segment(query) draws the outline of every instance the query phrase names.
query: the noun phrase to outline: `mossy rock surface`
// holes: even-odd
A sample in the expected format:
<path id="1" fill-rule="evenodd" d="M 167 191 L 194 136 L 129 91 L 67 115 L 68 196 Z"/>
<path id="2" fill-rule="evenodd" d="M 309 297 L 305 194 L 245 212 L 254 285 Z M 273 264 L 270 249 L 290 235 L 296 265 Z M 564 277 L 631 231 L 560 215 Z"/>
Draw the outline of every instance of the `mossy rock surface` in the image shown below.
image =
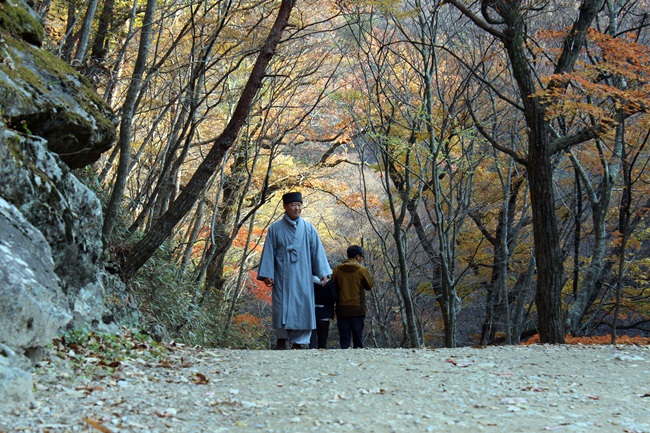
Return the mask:
<path id="1" fill-rule="evenodd" d="M 21 133 L 39 136 L 47 140 L 49 149 L 58 154 L 70 168 L 79 168 L 92 164 L 115 143 L 117 118 L 85 78 L 64 61 L 43 49 L 23 36 L 32 28 L 43 30 L 41 25 L 22 2 L 12 3 L 13 0 L 0 0 L 0 22 L 9 24 L 0 27 L 0 37 L 4 40 L 0 47 L 0 110 L 7 127 Z"/>
<path id="2" fill-rule="evenodd" d="M 0 29 L 16 38 L 24 40 L 29 43 L 40 47 L 43 41 L 45 33 L 44 28 L 38 16 L 24 3 L 20 1 L 10 0 L 0 0 Z"/>

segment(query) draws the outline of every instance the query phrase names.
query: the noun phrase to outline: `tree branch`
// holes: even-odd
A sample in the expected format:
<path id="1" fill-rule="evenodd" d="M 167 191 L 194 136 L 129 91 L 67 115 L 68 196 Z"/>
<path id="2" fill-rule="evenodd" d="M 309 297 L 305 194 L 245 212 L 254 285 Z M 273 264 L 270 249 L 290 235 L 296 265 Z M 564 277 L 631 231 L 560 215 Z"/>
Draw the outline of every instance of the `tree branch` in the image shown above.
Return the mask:
<path id="1" fill-rule="evenodd" d="M 595 127 L 586 128 L 573 134 L 560 137 L 552 142 L 550 145 L 551 155 L 555 154 L 564 150 L 574 145 L 580 144 L 595 138 L 605 130 L 605 128 L 602 124 Z"/>
<path id="2" fill-rule="evenodd" d="M 458 0 L 448 0 L 446 1 L 455 7 L 477 25 L 477 26 L 499 39 L 504 39 L 504 34 L 496 29 L 480 18 L 475 14 L 468 8 Z"/>
<path id="3" fill-rule="evenodd" d="M 528 165 L 527 164 L 527 160 L 523 157 L 514 150 L 501 145 L 488 132 L 480 122 L 473 111 L 468 101 L 466 104 L 474 123 L 478 130 L 491 145 L 496 149 L 506 154 L 511 156 L 515 161 L 524 166 Z"/>

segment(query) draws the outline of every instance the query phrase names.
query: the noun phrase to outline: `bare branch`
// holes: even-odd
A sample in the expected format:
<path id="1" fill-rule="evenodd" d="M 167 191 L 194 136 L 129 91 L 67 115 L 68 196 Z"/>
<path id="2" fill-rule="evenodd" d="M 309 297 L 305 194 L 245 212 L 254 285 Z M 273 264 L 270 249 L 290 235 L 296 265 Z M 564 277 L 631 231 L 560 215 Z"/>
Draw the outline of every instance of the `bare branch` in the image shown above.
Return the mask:
<path id="1" fill-rule="evenodd" d="M 499 39 L 504 39 L 504 34 L 498 30 L 491 26 L 485 21 L 480 18 L 466 7 L 466 6 L 457 0 L 447 0 L 447 2 L 454 6 L 477 25 L 477 26 Z"/>

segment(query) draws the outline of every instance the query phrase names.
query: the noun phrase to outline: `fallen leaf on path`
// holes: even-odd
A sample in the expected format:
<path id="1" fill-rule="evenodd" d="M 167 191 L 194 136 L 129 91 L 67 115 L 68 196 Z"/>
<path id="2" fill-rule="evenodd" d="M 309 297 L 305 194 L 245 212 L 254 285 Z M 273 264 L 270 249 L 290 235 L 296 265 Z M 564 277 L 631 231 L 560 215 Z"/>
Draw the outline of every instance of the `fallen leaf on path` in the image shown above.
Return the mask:
<path id="1" fill-rule="evenodd" d="M 84 423 L 85 422 L 92 427 L 104 433 L 112 433 L 112 431 L 108 428 L 104 426 L 101 422 L 90 418 L 83 418 Z"/>
<path id="2" fill-rule="evenodd" d="M 196 377 L 194 378 L 193 383 L 198 384 L 207 384 L 209 383 L 209 379 L 204 375 L 201 373 L 196 373 Z"/>
<path id="3" fill-rule="evenodd" d="M 174 408 L 168 408 L 163 412 L 161 413 L 157 411 L 154 411 L 154 414 L 161 418 L 176 418 L 180 420 L 184 419 L 182 418 L 177 416 L 178 411 Z"/>
<path id="4" fill-rule="evenodd" d="M 98 362 L 98 365 L 105 366 L 112 368 L 116 368 L 120 366 L 122 362 L 118 361 L 107 362 L 103 360 L 102 360 Z"/>
<path id="5" fill-rule="evenodd" d="M 80 386 L 74 389 L 81 391 L 88 391 L 88 393 L 92 393 L 94 391 L 104 391 L 104 387 L 100 386 Z"/>
<path id="6" fill-rule="evenodd" d="M 522 391 L 527 391 L 538 392 L 547 391 L 548 389 L 549 388 L 545 388 L 528 386 L 526 387 L 521 388 Z"/>

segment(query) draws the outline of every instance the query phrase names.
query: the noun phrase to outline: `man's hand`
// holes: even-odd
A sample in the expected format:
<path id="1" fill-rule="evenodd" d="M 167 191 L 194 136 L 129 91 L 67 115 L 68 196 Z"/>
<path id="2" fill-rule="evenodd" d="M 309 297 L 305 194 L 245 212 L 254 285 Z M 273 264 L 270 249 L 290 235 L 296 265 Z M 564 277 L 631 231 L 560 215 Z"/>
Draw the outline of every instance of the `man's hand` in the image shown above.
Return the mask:
<path id="1" fill-rule="evenodd" d="M 262 279 L 266 286 L 270 287 L 274 285 L 274 280 L 270 278 L 267 277 L 267 278 Z"/>
<path id="2" fill-rule="evenodd" d="M 329 280 L 329 278 L 330 277 L 326 276 L 321 279 L 321 282 L 324 287 L 328 282 Z"/>

